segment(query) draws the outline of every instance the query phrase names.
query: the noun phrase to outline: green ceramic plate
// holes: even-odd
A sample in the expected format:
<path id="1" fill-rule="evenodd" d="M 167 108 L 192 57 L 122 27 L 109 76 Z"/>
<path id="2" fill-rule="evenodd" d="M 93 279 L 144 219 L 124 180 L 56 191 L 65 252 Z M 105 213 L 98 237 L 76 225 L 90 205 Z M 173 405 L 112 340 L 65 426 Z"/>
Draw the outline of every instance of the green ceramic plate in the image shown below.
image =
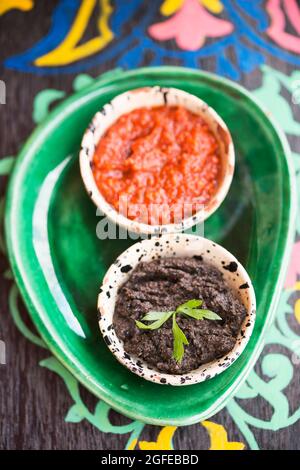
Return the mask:
<path id="1" fill-rule="evenodd" d="M 241 384 L 254 364 L 261 349 L 264 335 L 272 320 L 282 284 L 293 234 L 293 215 L 296 211 L 289 149 L 284 137 L 272 121 L 245 90 L 229 81 L 201 72 L 174 67 L 140 69 L 123 73 L 110 74 L 65 101 L 54 110 L 43 124 L 37 128 L 21 151 L 10 182 L 6 211 L 6 233 L 10 259 L 17 282 L 33 320 L 50 349 L 77 378 L 96 395 L 124 414 L 148 423 L 181 425 L 193 423 L 212 415 L 222 408 Z M 79 173 L 78 154 L 81 137 L 92 116 L 106 102 L 127 89 L 156 84 L 181 88 L 200 97 L 211 105 L 224 119 L 232 133 L 237 155 L 236 171 L 230 192 L 221 207 L 205 224 L 205 236 L 223 245 L 245 265 L 253 281 L 257 297 L 257 319 L 252 337 L 241 357 L 226 371 L 213 379 L 187 387 L 170 387 L 147 382 L 126 370 L 111 354 L 101 338 L 97 322 L 96 307 L 98 289 L 105 272 L 114 259 L 132 242 L 115 240 L 101 241 L 96 236 L 96 228 L 99 218 L 83 187 Z"/>

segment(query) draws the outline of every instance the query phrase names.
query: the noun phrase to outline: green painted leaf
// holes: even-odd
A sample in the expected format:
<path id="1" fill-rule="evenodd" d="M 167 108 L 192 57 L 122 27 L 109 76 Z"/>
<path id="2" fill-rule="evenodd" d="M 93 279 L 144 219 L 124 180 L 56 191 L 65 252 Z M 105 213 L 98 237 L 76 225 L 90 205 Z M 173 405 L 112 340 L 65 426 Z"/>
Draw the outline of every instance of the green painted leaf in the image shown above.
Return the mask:
<path id="1" fill-rule="evenodd" d="M 84 417 L 81 412 L 82 411 L 78 405 L 76 404 L 74 404 L 69 410 L 65 418 L 65 421 L 68 422 L 78 423 L 84 419 Z"/>
<path id="2" fill-rule="evenodd" d="M 9 156 L 0 160 L 0 175 L 9 175 L 13 167 L 14 161 L 15 161 L 15 157 L 11 156 Z"/>
<path id="3" fill-rule="evenodd" d="M 79 76 L 78 74 L 73 83 L 73 87 L 75 91 L 79 91 L 93 83 L 95 79 L 89 75 L 87 74 L 80 74 Z"/>
<path id="4" fill-rule="evenodd" d="M 45 89 L 37 94 L 34 100 L 33 107 L 33 119 L 35 123 L 39 123 L 43 121 L 48 115 L 50 111 L 50 106 L 55 102 L 63 98 L 67 94 L 63 91 L 54 89 Z"/>
<path id="5" fill-rule="evenodd" d="M 8 269 L 4 271 L 3 275 L 4 279 L 9 280 L 13 280 L 14 278 L 13 279 L 13 274 L 10 268 L 8 268 Z"/>

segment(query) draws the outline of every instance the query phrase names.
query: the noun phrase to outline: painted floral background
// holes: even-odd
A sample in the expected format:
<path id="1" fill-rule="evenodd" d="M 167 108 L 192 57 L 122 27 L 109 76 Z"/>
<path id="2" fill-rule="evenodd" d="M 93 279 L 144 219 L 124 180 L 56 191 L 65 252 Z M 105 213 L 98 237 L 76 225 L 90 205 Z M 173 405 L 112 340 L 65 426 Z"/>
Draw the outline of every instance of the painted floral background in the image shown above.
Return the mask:
<path id="1" fill-rule="evenodd" d="M 246 84 L 255 72 L 257 86 L 250 85 L 254 96 L 260 100 L 277 119 L 290 140 L 297 179 L 298 199 L 300 199 L 300 54 L 300 6 L 297 0 L 170 0 L 147 2 L 139 0 L 124 1 L 96 0 L 59 0 L 52 9 L 50 27 L 31 47 L 5 59 L 2 65 L 5 70 L 37 76 L 67 75 L 73 77 L 73 90 L 77 90 L 91 83 L 97 75 L 95 71 L 99 65 L 107 69 L 118 67 L 126 69 L 146 65 L 174 64 L 208 70 Z M 210 449 L 260 449 L 259 430 L 269 431 L 271 439 L 284 429 L 294 425 L 300 420 L 300 393 L 293 393 L 293 403 L 289 400 L 291 388 L 299 386 L 300 368 L 300 219 L 298 212 L 293 251 L 284 289 L 281 294 L 276 320 L 269 332 L 259 362 L 245 383 L 228 405 L 225 412 L 199 424 L 207 434 Z M 39 365 L 61 377 L 73 402 L 63 418 L 68 422 L 78 424 L 86 420 L 103 433 L 123 434 L 126 449 L 171 449 L 179 429 L 169 426 L 157 430 L 153 441 L 143 439 L 144 424 L 136 421 L 118 425 L 111 423 L 109 406 L 100 400 L 91 411 L 79 392 L 79 384 L 55 358 L 45 351 L 45 357 Z M 24 321 L 11 271 L 6 265 L 1 276 L 9 282 L 9 308 L 15 324 L 25 337 L 39 348 L 46 348 L 45 344 L 32 330 L 31 325 Z M 32 118 L 36 125 L 43 120 L 55 104 L 67 96 L 66 89 L 45 88 L 37 93 L 33 103 Z M 25 25 L 27 15 L 38 6 L 39 0 L 0 0 L 0 16 L 22 12 Z M 13 167 L 15 156 L 2 156 L 0 163 L 0 175 L 8 176 Z M 237 430 L 239 441 L 231 441 L 227 434 L 227 413 Z M 255 402 L 262 404 L 256 410 L 269 409 L 263 416 L 253 412 Z M 0 240 L 0 252 L 5 256 L 5 243 L 2 234 Z M 0 217 L 3 222 L 4 194 L 0 200 Z M 283 448 L 289 448 L 289 441 L 279 438 Z M 186 433 L 187 438 L 190 431 L 188 426 L 179 433 Z M 93 35 L 86 35 L 92 27 Z"/>

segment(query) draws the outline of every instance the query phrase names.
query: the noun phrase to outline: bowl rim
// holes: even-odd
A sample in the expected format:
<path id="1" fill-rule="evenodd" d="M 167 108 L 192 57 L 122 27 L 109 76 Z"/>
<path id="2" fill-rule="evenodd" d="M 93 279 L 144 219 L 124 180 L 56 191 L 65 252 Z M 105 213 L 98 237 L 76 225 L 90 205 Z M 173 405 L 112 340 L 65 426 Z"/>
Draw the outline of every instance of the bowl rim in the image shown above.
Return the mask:
<path id="1" fill-rule="evenodd" d="M 179 88 L 171 87 L 162 87 L 157 85 L 132 89 L 116 95 L 109 103 L 104 104 L 102 108 L 94 115 L 82 137 L 79 159 L 81 177 L 87 193 L 101 214 L 107 216 L 110 221 L 128 231 L 134 233 L 152 235 L 171 233 L 179 233 L 190 228 L 195 225 L 203 222 L 217 210 L 224 200 L 231 186 L 235 167 L 235 151 L 231 134 L 225 122 L 216 111 L 200 98 Z M 224 140 L 217 136 L 219 142 L 226 140 L 226 150 L 223 149 L 222 155 L 223 173 L 221 183 L 207 205 L 194 214 L 178 223 L 156 225 L 142 223 L 127 217 L 120 213 L 112 206 L 106 200 L 99 190 L 95 181 L 91 165 L 96 147 L 106 129 L 101 133 L 99 129 L 103 121 L 111 110 L 117 109 L 123 101 L 130 103 L 129 97 L 138 95 L 138 93 L 147 93 L 150 102 L 145 106 L 153 107 L 166 104 L 172 105 L 166 101 L 166 94 L 173 94 L 179 97 L 180 104 L 189 110 L 189 106 L 197 106 L 199 115 L 207 119 L 211 130 L 216 134 L 212 127 L 213 122 L 217 129 L 225 136 Z M 155 98 L 155 94 L 161 94 L 162 103 L 154 105 L 150 101 Z M 125 108 L 107 127 L 111 126 L 120 116 L 127 113 L 129 108 Z M 133 108 L 138 109 L 146 105 L 141 105 Z"/>
<path id="2" fill-rule="evenodd" d="M 132 372 L 149 381 L 159 384 L 167 385 L 184 386 L 199 383 L 214 377 L 230 367 L 241 354 L 245 348 L 251 336 L 254 326 L 256 315 L 256 303 L 255 292 L 250 278 L 247 272 L 240 262 L 224 247 L 206 238 L 195 235 L 188 235 L 184 233 L 177 233 L 148 238 L 131 245 L 128 249 L 121 253 L 105 274 L 98 298 L 98 321 L 100 330 L 105 342 L 118 361 Z M 244 304 L 248 310 L 242 325 L 234 347 L 230 352 L 220 358 L 205 364 L 194 370 L 183 374 L 170 374 L 161 372 L 151 367 L 144 361 L 127 353 L 124 349 L 123 343 L 117 336 L 113 327 L 113 321 L 114 309 L 119 287 L 128 279 L 132 270 L 136 267 L 144 253 L 144 258 L 148 258 L 146 262 L 151 260 L 153 255 L 164 257 L 177 249 L 176 256 L 193 256 L 201 254 L 204 260 L 209 262 L 219 269 L 224 268 L 222 272 L 227 280 L 231 279 L 229 284 L 235 283 L 240 285 L 240 292 Z M 224 267 L 220 260 L 226 263 L 236 263 L 236 270 L 232 272 Z M 130 266 L 130 270 L 121 270 L 125 267 Z M 161 247 L 167 250 L 162 252 Z M 245 305 L 245 299 L 249 302 Z"/>

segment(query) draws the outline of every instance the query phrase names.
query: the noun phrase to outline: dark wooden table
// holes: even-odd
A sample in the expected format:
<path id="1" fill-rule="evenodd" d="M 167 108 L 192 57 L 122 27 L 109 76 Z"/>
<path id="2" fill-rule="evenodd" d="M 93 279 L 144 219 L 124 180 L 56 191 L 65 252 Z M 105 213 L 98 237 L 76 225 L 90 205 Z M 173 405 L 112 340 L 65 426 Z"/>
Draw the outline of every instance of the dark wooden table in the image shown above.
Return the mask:
<path id="1" fill-rule="evenodd" d="M 249 90 L 258 90 L 257 94 L 272 109 L 276 107 L 279 122 L 281 105 L 283 114 L 287 116 L 281 123 L 287 131 L 298 169 L 300 148 L 299 75 L 300 30 L 294 19 L 300 18 L 299 2 L 292 0 L 278 2 L 278 9 L 275 2 L 230 0 L 216 1 L 184 0 L 177 12 L 175 6 L 180 2 L 106 1 L 16 1 L 23 9 L 5 9 L 6 1 L 0 2 L 0 55 L 1 79 L 6 83 L 6 104 L 0 104 L 0 158 L 16 155 L 22 144 L 43 115 L 43 109 L 40 104 L 33 109 L 34 99 L 44 89 L 62 90 L 66 94 L 72 93 L 74 79 L 80 72 L 94 77 L 116 66 L 126 68 L 155 64 L 177 64 L 200 68 L 225 75 L 244 84 Z M 40 366 L 38 362 L 52 355 L 48 351 L 25 338 L 27 329 L 34 330 L 14 286 L 5 254 L 0 254 L 0 340 L 5 342 L 6 353 L 5 364 L 0 364 L 0 449 L 124 449 L 130 434 L 121 435 L 114 427 L 108 433 L 85 419 L 73 423 L 64 421 L 73 399 L 60 375 Z M 300 370 L 295 353 L 300 350 L 297 342 L 289 348 L 271 337 L 252 376 L 253 398 L 235 400 L 234 404 L 209 420 L 221 426 L 208 428 L 200 424 L 166 431 L 173 435 L 173 446 L 177 449 L 203 449 L 226 446 L 225 432 L 229 441 L 243 443 L 247 448 L 286 449 L 300 449 L 298 412 L 300 407 L 299 379 Z M 278 309 L 290 308 L 294 313 L 289 324 L 296 336 L 300 334 L 299 285 L 295 285 L 300 268 L 299 247 L 296 243 L 294 253 L 299 269 L 290 272 L 288 281 L 290 292 L 286 291 Z M 77 59 L 73 56 L 75 45 L 47 58 L 46 53 L 61 45 L 64 37 L 71 32 L 76 14 L 79 24 L 79 44 L 83 44 L 100 35 L 103 44 L 90 43 Z M 284 381 L 286 377 L 281 365 L 291 369 L 293 375 L 282 391 L 275 391 L 272 398 L 272 387 L 268 386 L 274 377 Z M 146 425 L 138 441 L 156 442 L 160 428 Z M 2 202 L 5 193 L 10 160 L 6 160 L 6 164 L 0 167 L 0 197 Z M 97 402 L 96 398 L 80 387 L 82 403 L 92 412 Z M 126 424 L 130 421 L 111 410 L 109 416 L 114 426 Z M 167 448 L 171 441 L 167 438 L 158 442 L 158 448 Z M 284 17 L 285 27 L 277 27 L 277 20 Z M 96 22 L 100 16 L 103 22 L 99 33 Z M 85 9 L 88 21 L 78 16 Z M 155 23 L 164 23 L 163 27 L 148 27 Z M 275 369 L 265 364 L 263 358 L 272 363 Z M 44 61 L 34 62 L 44 55 Z M 19 313 L 23 320 L 20 328 Z M 106 29 L 105 14 L 108 18 Z"/>

